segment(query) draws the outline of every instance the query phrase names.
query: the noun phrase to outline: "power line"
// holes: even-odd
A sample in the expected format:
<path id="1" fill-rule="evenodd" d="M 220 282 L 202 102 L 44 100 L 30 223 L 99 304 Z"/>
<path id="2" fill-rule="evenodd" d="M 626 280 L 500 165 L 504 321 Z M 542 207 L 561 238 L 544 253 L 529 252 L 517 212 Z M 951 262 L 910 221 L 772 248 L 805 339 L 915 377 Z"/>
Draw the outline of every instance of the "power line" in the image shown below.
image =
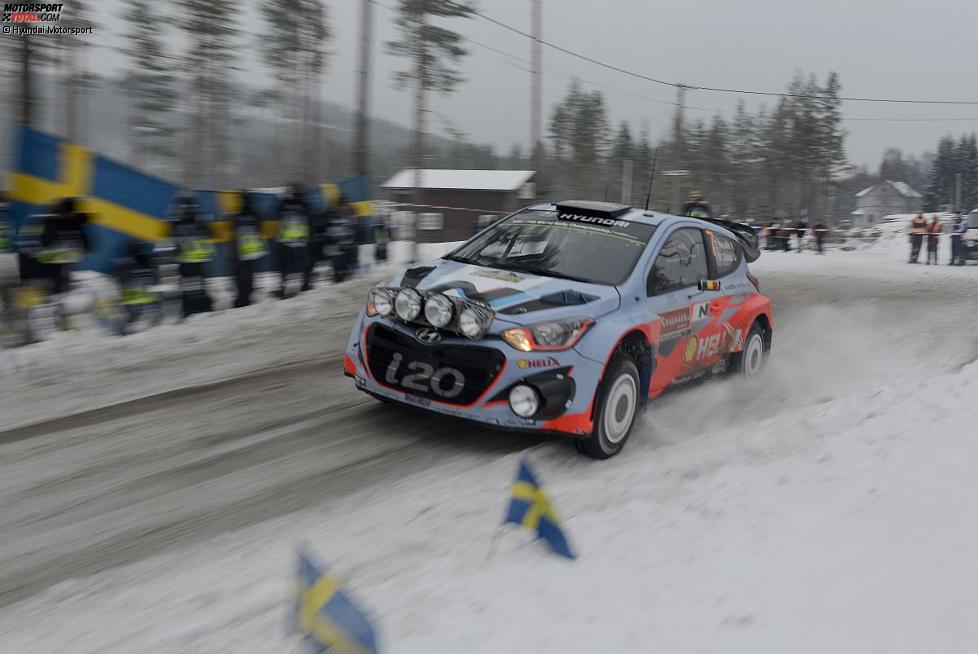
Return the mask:
<path id="1" fill-rule="evenodd" d="M 659 99 L 627 91 L 587 79 L 575 74 L 571 74 L 548 66 L 542 66 L 543 70 L 571 79 L 576 80 L 586 85 L 602 89 L 649 102 L 670 106 L 678 106 L 676 102 Z M 470 44 L 501 56 L 532 67 L 532 62 L 528 59 L 509 53 L 462 34 L 463 39 Z M 371 3 L 395 12 L 396 9 L 376 0 L 367 0 Z M 686 105 L 686 109 L 708 112 L 714 112 L 710 109 Z M 519 70 L 529 73 L 533 71 L 517 66 Z"/>
<path id="2" fill-rule="evenodd" d="M 544 46 L 601 67 L 626 75 L 646 81 L 674 88 L 684 87 L 691 90 L 698 90 L 770 97 L 791 98 L 806 98 L 823 99 L 823 95 L 760 91 L 670 82 L 633 71 L 590 57 L 542 39 L 536 39 L 533 35 L 475 10 L 474 14 L 493 24 L 529 39 L 534 39 Z M 978 106 L 978 101 L 954 100 L 930 100 L 883 98 L 843 96 L 838 99 L 842 101 L 855 102 L 934 105 L 971 105 Z"/>

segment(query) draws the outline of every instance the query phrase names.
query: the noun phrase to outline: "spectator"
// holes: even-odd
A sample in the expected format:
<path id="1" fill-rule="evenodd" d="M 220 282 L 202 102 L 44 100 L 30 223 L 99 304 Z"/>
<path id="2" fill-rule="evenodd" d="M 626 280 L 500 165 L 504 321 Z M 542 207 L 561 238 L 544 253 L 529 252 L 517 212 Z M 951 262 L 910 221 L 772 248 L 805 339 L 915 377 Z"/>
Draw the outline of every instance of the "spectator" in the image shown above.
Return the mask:
<path id="1" fill-rule="evenodd" d="M 292 188 L 290 195 L 281 204 L 279 210 L 279 226 L 277 238 L 281 286 L 276 295 L 281 298 L 289 297 L 287 283 L 289 276 L 294 273 L 302 273 L 304 291 L 308 282 L 307 275 L 312 276 L 308 267 L 311 218 L 301 185 L 295 184 Z"/>
<path id="2" fill-rule="evenodd" d="M 176 211 L 176 220 L 172 229 L 172 237 L 177 249 L 176 261 L 179 265 L 182 315 L 186 317 L 198 313 L 210 312 L 213 308 L 213 302 L 206 288 L 206 265 L 214 259 L 214 249 L 209 228 L 201 214 L 194 195 L 189 192 L 179 198 Z"/>
<path id="3" fill-rule="evenodd" d="M 813 230 L 816 246 L 816 250 L 819 255 L 824 254 L 824 240 L 829 231 L 828 227 L 821 221 L 819 221 L 813 226 Z"/>
<path id="4" fill-rule="evenodd" d="M 966 258 L 963 238 L 968 228 L 967 222 L 963 217 L 959 211 L 955 218 L 951 231 L 951 254 L 950 265 L 956 265 L 961 266 L 966 264 Z"/>
<path id="5" fill-rule="evenodd" d="M 53 213 L 45 218 L 40 240 L 42 250 L 38 255 L 50 284 L 50 291 L 55 294 L 66 292 L 70 287 L 70 268 L 90 251 L 86 230 L 88 216 L 77 211 L 77 200 L 73 198 L 65 198 L 58 203 Z"/>
<path id="6" fill-rule="evenodd" d="M 803 219 L 799 219 L 796 224 L 795 231 L 798 241 L 798 253 L 802 253 L 804 248 L 803 243 L 805 237 L 808 230 L 808 223 Z"/>
<path id="7" fill-rule="evenodd" d="M 252 198 L 247 192 L 241 190 L 242 202 L 241 210 L 233 217 L 233 239 L 231 252 L 237 291 L 234 307 L 238 308 L 250 305 L 254 286 L 255 271 L 258 261 L 266 256 L 268 252 L 266 244 L 260 233 L 260 220 Z"/>
<path id="8" fill-rule="evenodd" d="M 939 241 L 939 237 L 942 231 L 943 227 L 936 213 L 927 229 L 927 265 L 933 264 L 937 266 L 938 262 L 937 252 Z"/>
<path id="9" fill-rule="evenodd" d="M 683 215 L 698 218 L 711 218 L 711 211 L 709 203 L 705 201 L 702 192 L 698 191 L 692 191 L 689 196 L 689 200 L 683 205 Z"/>
<path id="10" fill-rule="evenodd" d="M 910 256 L 909 263 L 914 264 L 918 263 L 920 251 L 922 246 L 924 236 L 927 232 L 928 228 L 927 222 L 922 212 L 919 212 L 911 223 L 910 234 L 911 251 Z"/>
<path id="11" fill-rule="evenodd" d="M 356 213 L 345 196 L 341 196 L 337 207 L 331 212 L 327 232 L 332 265 L 334 270 L 334 278 L 337 283 L 344 281 L 352 274 L 355 261 L 353 253 L 357 248 L 355 236 L 356 224 Z"/>

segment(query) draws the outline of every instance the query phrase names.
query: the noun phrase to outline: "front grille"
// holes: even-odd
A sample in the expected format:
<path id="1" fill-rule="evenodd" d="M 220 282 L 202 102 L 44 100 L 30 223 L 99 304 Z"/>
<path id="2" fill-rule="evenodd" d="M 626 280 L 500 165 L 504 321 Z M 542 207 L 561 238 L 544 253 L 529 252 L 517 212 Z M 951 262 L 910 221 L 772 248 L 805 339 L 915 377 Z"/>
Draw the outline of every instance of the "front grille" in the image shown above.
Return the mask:
<path id="1" fill-rule="evenodd" d="M 431 344 L 422 343 L 411 335 L 398 332 L 379 323 L 369 329 L 367 336 L 367 361 L 371 374 L 378 383 L 415 396 L 461 406 L 472 404 L 487 390 L 505 366 L 505 356 L 497 350 L 485 347 Z"/>

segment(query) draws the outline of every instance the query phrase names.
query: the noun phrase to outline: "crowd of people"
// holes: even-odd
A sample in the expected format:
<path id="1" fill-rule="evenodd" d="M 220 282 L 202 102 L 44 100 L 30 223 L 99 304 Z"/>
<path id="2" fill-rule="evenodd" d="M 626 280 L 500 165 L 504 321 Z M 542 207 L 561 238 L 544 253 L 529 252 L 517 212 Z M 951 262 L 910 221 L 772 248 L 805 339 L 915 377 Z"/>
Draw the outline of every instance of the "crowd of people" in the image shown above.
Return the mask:
<path id="1" fill-rule="evenodd" d="M 334 282 L 342 282 L 356 274 L 360 267 L 358 256 L 360 242 L 378 242 L 377 259 L 383 259 L 385 237 L 383 224 L 375 227 L 373 221 L 360 221 L 352 204 L 342 195 L 336 204 L 319 212 L 311 207 L 303 188 L 295 184 L 272 212 L 260 213 L 253 195 L 242 191 L 240 208 L 230 218 L 230 242 L 222 262 L 210 218 L 201 208 L 195 194 L 190 191 L 177 197 L 171 208 L 169 237 L 161 242 L 130 241 L 126 249 L 111 260 L 112 274 L 120 288 L 119 303 L 140 308 L 152 303 L 154 294 L 146 289 L 159 288 L 165 270 L 170 271 L 178 289 L 181 317 L 213 310 L 215 304 L 205 280 L 218 269 L 229 270 L 235 286 L 234 307 L 243 307 L 253 303 L 256 273 L 264 271 L 277 273 L 278 281 L 274 296 L 284 299 L 313 288 L 317 281 L 317 263 L 329 262 Z M 28 289 L 35 302 L 55 302 L 71 288 L 73 269 L 94 250 L 87 227 L 91 217 L 81 211 L 77 198 L 65 198 L 14 229 L 5 199 L 0 195 L 0 252 L 17 258 L 19 278 L 16 290 L 7 289 L 0 298 L 0 312 L 12 313 L 29 307 L 15 291 Z M 262 231 L 265 221 L 276 221 L 274 235 Z M 362 233 L 367 225 L 374 233 L 366 236 Z"/>
<path id="2" fill-rule="evenodd" d="M 938 246 L 941 235 L 945 230 L 945 226 L 936 214 L 929 222 L 921 211 L 912 220 L 910 227 L 910 251 L 909 264 L 918 264 L 921 251 L 926 239 L 926 265 L 938 265 Z M 951 251 L 949 265 L 954 266 L 964 266 L 968 259 L 968 255 L 964 246 L 964 238 L 968 228 L 967 222 L 960 212 L 957 212 L 949 228 L 951 245 Z"/>
<path id="3" fill-rule="evenodd" d="M 771 251 L 792 251 L 792 241 L 797 240 L 796 252 L 800 253 L 804 251 L 806 239 L 810 234 L 813 238 L 814 249 L 819 254 L 825 254 L 825 246 L 826 240 L 831 234 L 831 230 L 823 221 L 818 221 L 811 227 L 805 219 L 799 219 L 793 223 L 786 221 L 782 223 L 770 222 L 760 228 L 759 236 L 764 240 L 765 249 Z"/>

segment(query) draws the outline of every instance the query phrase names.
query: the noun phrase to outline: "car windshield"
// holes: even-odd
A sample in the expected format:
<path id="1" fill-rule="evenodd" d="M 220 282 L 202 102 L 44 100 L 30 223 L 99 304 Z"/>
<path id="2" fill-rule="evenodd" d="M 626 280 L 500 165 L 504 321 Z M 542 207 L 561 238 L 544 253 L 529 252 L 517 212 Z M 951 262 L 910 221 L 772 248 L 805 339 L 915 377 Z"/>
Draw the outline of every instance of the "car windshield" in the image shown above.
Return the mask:
<path id="1" fill-rule="evenodd" d="M 627 278 L 655 230 L 654 226 L 636 222 L 606 218 L 590 219 L 577 215 L 566 218 L 548 210 L 532 210 L 522 212 L 500 222 L 463 245 L 446 258 L 484 266 L 532 273 L 606 285 L 619 285 Z"/>
<path id="2" fill-rule="evenodd" d="M 967 218 L 968 227 L 973 229 L 978 227 L 978 210 L 969 214 Z"/>

